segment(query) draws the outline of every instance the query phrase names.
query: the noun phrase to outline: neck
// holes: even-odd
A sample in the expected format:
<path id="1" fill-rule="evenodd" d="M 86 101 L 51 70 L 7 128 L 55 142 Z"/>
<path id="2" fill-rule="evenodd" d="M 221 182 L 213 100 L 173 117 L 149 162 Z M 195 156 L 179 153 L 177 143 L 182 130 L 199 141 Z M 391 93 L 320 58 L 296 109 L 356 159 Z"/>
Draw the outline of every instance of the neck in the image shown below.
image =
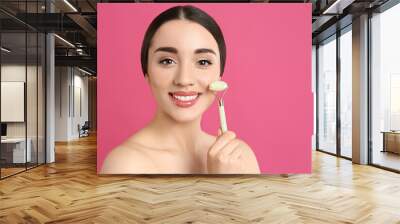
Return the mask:
<path id="1" fill-rule="evenodd" d="M 159 110 L 157 110 L 156 114 L 149 126 L 156 132 L 159 137 L 159 141 L 163 143 L 168 147 L 181 150 L 187 150 L 191 151 L 195 150 L 197 145 L 197 141 L 203 133 L 201 127 L 201 117 L 191 121 L 185 122 L 178 122 L 171 117 Z"/>

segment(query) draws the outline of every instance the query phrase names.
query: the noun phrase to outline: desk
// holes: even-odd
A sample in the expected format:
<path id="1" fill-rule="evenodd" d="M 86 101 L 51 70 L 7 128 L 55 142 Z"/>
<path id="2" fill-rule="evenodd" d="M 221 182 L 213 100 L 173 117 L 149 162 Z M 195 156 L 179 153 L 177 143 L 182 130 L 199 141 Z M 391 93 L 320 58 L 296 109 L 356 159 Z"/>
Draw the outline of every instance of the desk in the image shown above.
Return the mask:
<path id="1" fill-rule="evenodd" d="M 380 132 L 383 133 L 383 151 L 381 152 L 390 152 L 400 154 L 400 132 L 397 132 L 388 131 L 384 132 Z"/>
<path id="2" fill-rule="evenodd" d="M 7 138 L 5 139 L 1 139 L 2 150 L 1 155 L 2 153 L 2 157 L 6 159 L 7 162 L 12 163 L 20 163 L 31 162 L 31 148 L 32 142 L 30 138 L 27 138 L 27 146 L 26 155 L 25 152 L 25 138 Z M 12 154 L 12 158 L 11 156 L 10 154 Z"/>

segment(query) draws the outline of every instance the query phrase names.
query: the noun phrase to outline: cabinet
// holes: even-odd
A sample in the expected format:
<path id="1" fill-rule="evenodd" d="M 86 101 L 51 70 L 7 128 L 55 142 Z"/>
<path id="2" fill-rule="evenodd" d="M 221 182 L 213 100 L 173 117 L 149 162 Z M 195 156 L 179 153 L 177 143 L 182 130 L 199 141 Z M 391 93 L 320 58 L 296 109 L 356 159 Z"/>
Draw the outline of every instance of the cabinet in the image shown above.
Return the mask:
<path id="1" fill-rule="evenodd" d="M 382 132 L 383 134 L 383 152 L 390 152 L 400 154 L 400 132 Z"/>

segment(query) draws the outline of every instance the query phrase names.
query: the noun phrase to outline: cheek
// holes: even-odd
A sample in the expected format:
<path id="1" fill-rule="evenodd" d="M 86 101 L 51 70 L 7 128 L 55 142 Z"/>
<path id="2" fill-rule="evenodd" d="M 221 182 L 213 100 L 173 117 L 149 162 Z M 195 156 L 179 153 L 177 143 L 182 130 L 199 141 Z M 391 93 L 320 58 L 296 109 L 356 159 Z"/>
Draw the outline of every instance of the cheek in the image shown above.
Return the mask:
<path id="1" fill-rule="evenodd" d="M 219 77 L 220 72 L 219 67 L 215 66 L 214 67 L 204 72 L 198 76 L 199 78 L 198 80 L 200 85 L 204 88 L 208 89 L 209 85 L 214 81 L 216 81 L 220 79 L 220 75 Z"/>
<path id="2" fill-rule="evenodd" d="M 164 89 L 168 87 L 172 82 L 172 74 L 168 74 L 172 72 L 164 69 L 152 68 L 154 69 L 149 70 L 149 74 L 150 84 L 153 89 L 158 90 Z"/>
<path id="3" fill-rule="evenodd" d="M 219 74 L 219 70 L 218 70 L 203 74 L 198 80 L 199 83 L 204 91 L 203 96 L 208 105 L 212 103 L 214 101 L 215 97 L 216 96 L 214 92 L 209 90 L 209 86 L 212 82 L 220 79 Z"/>

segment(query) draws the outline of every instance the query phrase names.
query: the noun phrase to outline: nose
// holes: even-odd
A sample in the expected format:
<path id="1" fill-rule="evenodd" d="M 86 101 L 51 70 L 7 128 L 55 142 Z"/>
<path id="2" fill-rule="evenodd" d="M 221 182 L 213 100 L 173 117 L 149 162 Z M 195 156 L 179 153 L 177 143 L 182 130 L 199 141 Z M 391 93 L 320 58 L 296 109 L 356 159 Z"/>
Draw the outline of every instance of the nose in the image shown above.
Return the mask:
<path id="1" fill-rule="evenodd" d="M 188 63 L 181 63 L 178 69 L 174 79 L 174 84 L 178 86 L 193 86 L 194 84 L 193 70 L 192 69 L 190 64 Z"/>

